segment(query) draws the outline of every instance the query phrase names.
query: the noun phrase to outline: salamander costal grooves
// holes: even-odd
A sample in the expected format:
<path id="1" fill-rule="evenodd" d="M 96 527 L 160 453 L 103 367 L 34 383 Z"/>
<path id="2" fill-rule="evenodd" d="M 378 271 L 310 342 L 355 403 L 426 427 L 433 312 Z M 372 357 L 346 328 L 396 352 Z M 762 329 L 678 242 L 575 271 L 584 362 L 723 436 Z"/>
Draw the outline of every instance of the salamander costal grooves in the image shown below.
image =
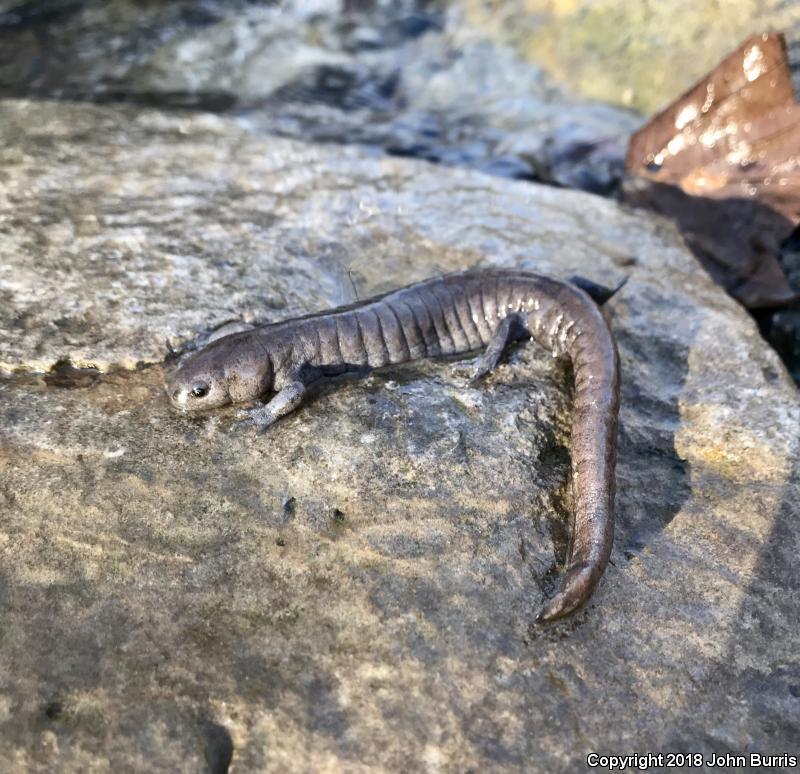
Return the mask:
<path id="1" fill-rule="evenodd" d="M 168 378 L 167 389 L 173 405 L 185 411 L 212 408 L 232 402 L 252 401 L 274 391 L 271 401 L 251 412 L 251 420 L 262 429 L 299 407 L 310 385 L 320 379 L 430 357 L 454 355 L 484 349 L 474 362 L 473 381 L 495 368 L 508 342 L 530 336 L 554 355 L 567 355 L 572 363 L 575 383 L 571 440 L 571 468 L 574 499 L 574 523 L 568 561 L 558 590 L 536 617 L 542 623 L 569 614 L 589 598 L 607 566 L 613 542 L 616 444 L 619 402 L 619 367 L 615 341 L 597 304 L 587 292 L 573 284 L 544 275 L 513 270 L 493 269 L 452 274 L 430 279 L 357 304 L 224 336 L 189 356 Z"/>

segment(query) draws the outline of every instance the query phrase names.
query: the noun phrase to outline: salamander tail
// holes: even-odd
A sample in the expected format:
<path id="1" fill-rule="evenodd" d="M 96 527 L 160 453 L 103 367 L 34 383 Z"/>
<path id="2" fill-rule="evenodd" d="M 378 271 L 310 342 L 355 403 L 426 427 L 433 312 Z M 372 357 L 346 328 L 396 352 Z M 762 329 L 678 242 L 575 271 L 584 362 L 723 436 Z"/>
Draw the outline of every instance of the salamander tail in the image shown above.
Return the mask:
<path id="1" fill-rule="evenodd" d="M 595 564 L 587 562 L 583 562 L 570 566 L 563 578 L 558 591 L 544 606 L 535 619 L 535 623 L 546 623 L 558 619 L 571 613 L 587 600 L 591 595 L 602 574 L 602 570 Z"/>

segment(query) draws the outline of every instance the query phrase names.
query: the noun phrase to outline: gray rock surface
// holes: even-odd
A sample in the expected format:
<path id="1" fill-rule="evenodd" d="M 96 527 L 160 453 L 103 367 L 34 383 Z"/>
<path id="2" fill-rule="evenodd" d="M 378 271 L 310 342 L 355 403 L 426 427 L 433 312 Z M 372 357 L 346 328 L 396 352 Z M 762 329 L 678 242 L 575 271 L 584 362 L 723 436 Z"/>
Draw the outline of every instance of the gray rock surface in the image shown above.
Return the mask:
<path id="1" fill-rule="evenodd" d="M 9 370 L 0 389 L 0 770 L 29 771 L 245 771 L 576 771 L 588 752 L 778 753 L 796 750 L 800 713 L 800 579 L 797 574 L 800 407 L 796 389 L 748 316 L 703 274 L 670 227 L 596 197 L 406 161 L 250 135 L 220 118 L 64 104 L 7 102 L 1 106 L 0 358 Z M 551 628 L 531 627 L 531 617 L 556 581 L 568 535 L 569 374 L 529 344 L 478 388 L 471 388 L 445 363 L 422 363 L 323 389 L 315 401 L 258 438 L 233 427 L 232 409 L 193 418 L 172 413 L 162 393 L 162 340 L 184 341 L 232 316 L 271 319 L 322 307 L 334 297 L 336 265 L 352 261 L 358 286 L 377 291 L 446 269 L 482 264 L 535 267 L 612 282 L 627 274 L 630 282 L 607 307 L 623 366 L 616 545 L 611 566 L 587 610 Z M 110 371 L 76 377 L 34 374 L 66 356 Z"/>
<path id="2" fill-rule="evenodd" d="M 0 201 L 4 219 L 0 247 L 7 258 L 0 265 L 0 288 L 5 303 L 0 308 L 0 368 L 45 370 L 62 357 L 103 369 L 162 360 L 167 339 L 180 346 L 200 330 L 239 316 L 248 321 L 328 307 L 340 292 L 346 266 L 366 274 L 364 287 L 379 291 L 409 276 L 374 268 L 378 258 L 389 263 L 400 252 L 404 268 L 409 262 L 401 210 L 425 196 L 442 199 L 439 168 L 366 160 L 349 148 L 316 148 L 276 139 L 267 143 L 213 115 L 183 116 L 129 108 L 115 111 L 8 100 L 0 104 L 0 161 L 3 178 Z M 458 269 L 478 259 L 431 244 L 424 255 L 414 256 L 419 265 L 444 270 Z M 393 224 L 388 256 L 379 256 L 371 233 L 384 223 Z M 391 178 L 397 199 L 385 205 L 374 197 L 376 180 Z M 432 208 L 425 234 L 440 241 L 442 230 L 454 229 Z"/>

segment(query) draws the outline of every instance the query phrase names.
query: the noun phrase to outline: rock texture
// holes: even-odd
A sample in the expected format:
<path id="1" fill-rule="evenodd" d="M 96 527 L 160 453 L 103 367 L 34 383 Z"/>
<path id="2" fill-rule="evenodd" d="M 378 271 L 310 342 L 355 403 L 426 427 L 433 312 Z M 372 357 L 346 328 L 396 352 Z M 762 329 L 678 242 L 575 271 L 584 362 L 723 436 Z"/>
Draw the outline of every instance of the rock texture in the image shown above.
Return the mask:
<path id="1" fill-rule="evenodd" d="M 160 361 L 166 353 L 165 338 L 180 346 L 202 329 L 239 317 L 249 321 L 329 307 L 340 295 L 347 268 L 367 274 L 363 288 L 382 290 L 425 272 L 460 268 L 481 256 L 443 250 L 432 241 L 424 253 L 412 257 L 418 268 L 408 273 L 375 268 L 376 261 L 411 263 L 401 211 L 429 193 L 434 199 L 441 190 L 438 168 L 362 160 L 354 149 L 311 147 L 283 141 L 265 142 L 213 115 L 180 116 L 130 108 L 114 111 L 11 100 L 0 104 L 0 163 L 2 170 L 0 247 L 7 258 L 0 265 L 0 290 L 4 295 L 0 315 L 0 368 L 45 370 L 61 358 L 102 369 Z M 396 201 L 384 206 L 373 192 L 387 174 L 396 190 Z M 384 217 L 392 224 L 391 242 L 377 249 L 372 233 Z M 432 214 L 426 229 L 431 237 L 453 227 Z M 385 208 L 400 208 L 392 217 Z"/>
<path id="2" fill-rule="evenodd" d="M 590 752 L 780 753 L 795 750 L 800 731 L 800 579 L 797 572 L 800 405 L 795 387 L 746 314 L 702 273 L 670 227 L 593 196 L 338 149 L 252 136 L 220 118 L 62 104 L 7 102 L 1 106 L 0 357 L 7 370 L 0 391 L 0 768 L 21 771 L 576 771 Z M 322 307 L 332 300 L 339 263 L 351 261 L 357 286 L 376 292 L 445 269 L 484 264 L 535 267 L 610 283 L 630 277 L 607 311 L 619 343 L 623 370 L 616 547 L 607 573 L 587 610 L 551 628 L 533 628 L 530 618 L 556 582 L 568 536 L 569 373 L 528 344 L 479 387 L 469 387 L 447 363 L 424 363 L 325 388 L 313 403 L 258 438 L 235 428 L 231 409 L 191 418 L 172 413 L 162 393 L 163 340 L 185 341 L 233 316 L 271 319 Z M 106 372 L 35 374 L 66 356 Z"/>

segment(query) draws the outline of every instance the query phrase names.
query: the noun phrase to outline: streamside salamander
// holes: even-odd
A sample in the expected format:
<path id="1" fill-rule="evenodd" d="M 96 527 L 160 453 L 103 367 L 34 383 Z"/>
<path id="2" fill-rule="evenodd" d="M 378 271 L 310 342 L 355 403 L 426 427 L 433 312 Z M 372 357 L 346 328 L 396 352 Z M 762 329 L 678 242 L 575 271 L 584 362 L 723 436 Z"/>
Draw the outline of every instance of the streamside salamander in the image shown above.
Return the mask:
<path id="1" fill-rule="evenodd" d="M 174 407 L 189 411 L 217 407 L 229 403 L 252 401 L 269 392 L 276 393 L 268 403 L 250 412 L 251 421 L 263 429 L 300 406 L 310 385 L 320 379 L 430 357 L 454 355 L 484 349 L 475 361 L 471 381 L 479 380 L 497 365 L 507 344 L 530 336 L 554 355 L 567 355 L 572 362 L 575 382 L 571 450 L 571 464 L 574 499 L 574 525 L 567 567 L 556 594 L 547 602 L 535 620 L 545 622 L 567 615 L 588 599 L 606 568 L 613 543 L 616 443 L 619 405 L 619 366 L 615 342 L 596 301 L 582 287 L 544 275 L 514 270 L 490 269 L 452 274 L 434 278 L 346 307 L 266 325 L 222 337 L 188 357 L 168 378 L 167 390 Z"/>

